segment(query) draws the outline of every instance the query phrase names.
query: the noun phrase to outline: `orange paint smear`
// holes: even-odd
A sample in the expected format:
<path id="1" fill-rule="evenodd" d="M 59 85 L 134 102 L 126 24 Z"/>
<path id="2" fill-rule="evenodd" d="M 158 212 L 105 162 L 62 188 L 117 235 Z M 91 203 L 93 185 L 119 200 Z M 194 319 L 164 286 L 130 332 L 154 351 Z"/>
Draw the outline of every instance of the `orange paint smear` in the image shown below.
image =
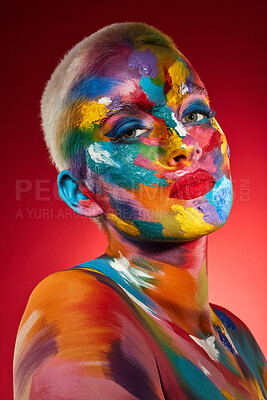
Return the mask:
<path id="1" fill-rule="evenodd" d="M 92 275 L 86 272 L 74 270 L 69 271 L 61 271 L 50 276 L 40 283 L 31 295 L 26 311 L 24 314 L 21 325 L 22 326 L 32 313 L 37 310 L 40 314 L 40 318 L 29 331 L 24 342 L 24 346 L 28 345 L 33 337 L 46 326 L 53 326 L 58 350 L 57 357 L 83 361 L 106 361 L 106 354 L 110 348 L 110 344 L 120 336 L 121 326 L 119 315 L 117 311 L 126 308 L 119 294 L 106 285 L 100 282 Z"/>

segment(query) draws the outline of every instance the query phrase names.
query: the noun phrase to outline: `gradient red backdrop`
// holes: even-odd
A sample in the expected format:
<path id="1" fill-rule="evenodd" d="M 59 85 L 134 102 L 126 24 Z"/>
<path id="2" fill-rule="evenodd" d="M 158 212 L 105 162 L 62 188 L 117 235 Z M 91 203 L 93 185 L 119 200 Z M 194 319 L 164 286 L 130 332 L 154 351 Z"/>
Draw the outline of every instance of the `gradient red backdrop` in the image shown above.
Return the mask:
<path id="1" fill-rule="evenodd" d="M 266 16 L 265 1 L 173 1 L 155 2 L 143 0 L 127 1 L 66 1 L 22 1 L 8 5 L 2 13 L 3 62 L 1 67 L 2 153 L 2 219 L 4 223 L 2 231 L 1 310 L 2 317 L 1 330 L 1 375 L 3 382 L 0 388 L 0 399 L 12 400 L 12 358 L 17 328 L 30 293 L 40 280 L 53 272 L 99 256 L 105 250 L 106 242 L 104 236 L 91 221 L 74 215 L 57 197 L 55 188 L 56 172 L 53 166 L 49 163 L 40 128 L 39 103 L 43 88 L 59 60 L 74 44 L 101 27 L 114 22 L 139 21 L 154 25 L 171 36 L 194 66 L 207 86 L 217 118 L 228 138 L 231 151 L 231 165 L 235 197 L 231 213 L 226 226 L 209 237 L 209 265 L 210 301 L 226 307 L 242 319 L 252 331 L 265 354 L 267 353 L 266 320 L 266 308 L 267 304 L 265 259 L 266 259 L 265 213 L 267 196 L 265 175 L 266 171 L 266 75 L 265 24 Z"/>

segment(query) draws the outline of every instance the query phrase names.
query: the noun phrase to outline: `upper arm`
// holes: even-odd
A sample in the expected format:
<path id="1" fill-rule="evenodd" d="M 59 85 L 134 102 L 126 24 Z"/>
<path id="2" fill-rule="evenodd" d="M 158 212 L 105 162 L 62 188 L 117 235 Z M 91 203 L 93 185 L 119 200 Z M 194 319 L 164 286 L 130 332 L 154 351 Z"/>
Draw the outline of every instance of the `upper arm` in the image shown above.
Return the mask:
<path id="1" fill-rule="evenodd" d="M 68 270 L 53 274 L 40 283 L 31 295 L 20 325 L 16 343 L 14 362 L 14 377 L 15 399 L 43 399 L 49 387 L 53 399 L 57 399 L 56 392 L 60 399 L 83 399 L 82 394 L 77 397 L 77 386 L 87 395 L 86 399 L 97 398 L 97 393 L 107 390 L 113 393 L 120 393 L 120 399 L 144 398 L 155 399 L 159 398 L 155 393 L 159 392 L 156 374 L 153 356 L 149 350 L 136 320 L 127 304 L 122 298 L 120 294 L 105 282 L 104 276 L 80 270 Z M 142 397 L 142 390 L 146 393 L 150 392 L 150 397 Z M 76 393 L 71 396 L 71 389 Z M 66 397 L 62 394 L 66 390 Z"/>

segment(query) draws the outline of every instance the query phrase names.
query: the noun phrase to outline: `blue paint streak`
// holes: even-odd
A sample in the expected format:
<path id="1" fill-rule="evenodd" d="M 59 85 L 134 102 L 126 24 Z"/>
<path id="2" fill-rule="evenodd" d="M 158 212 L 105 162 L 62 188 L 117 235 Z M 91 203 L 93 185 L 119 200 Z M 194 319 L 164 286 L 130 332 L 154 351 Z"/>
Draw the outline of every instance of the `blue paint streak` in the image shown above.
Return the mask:
<path id="1" fill-rule="evenodd" d="M 138 220 L 134 220 L 133 222 L 135 227 L 139 228 L 141 238 L 144 239 L 152 240 L 154 238 L 159 239 L 157 238 L 167 239 L 162 235 L 163 226 L 161 223 L 145 221 Z"/>
<path id="2" fill-rule="evenodd" d="M 204 373 L 190 361 L 181 356 L 174 353 L 170 350 L 167 350 L 167 354 L 168 358 L 172 361 L 178 371 L 178 377 L 181 377 L 182 379 L 181 385 L 189 396 L 190 399 L 197 400 L 225 400 L 225 398 L 220 391 Z"/>
<path id="3" fill-rule="evenodd" d="M 218 180 L 212 190 L 206 194 L 206 198 L 209 202 L 211 204 L 216 207 L 216 211 L 220 219 L 224 222 L 225 222 L 230 212 L 231 207 L 232 203 L 232 185 L 230 180 L 223 175 L 223 177 Z"/>
<path id="4" fill-rule="evenodd" d="M 85 78 L 77 83 L 73 88 L 70 93 L 70 101 L 77 98 L 81 98 L 92 99 L 101 96 L 107 96 L 111 89 L 118 85 L 121 81 L 117 79 L 108 77 L 94 77 L 90 76 Z"/>
<path id="5" fill-rule="evenodd" d="M 262 373 L 265 364 L 265 360 L 263 355 L 258 345 L 248 329 L 246 330 L 240 328 L 237 334 L 232 333 L 228 332 L 235 346 L 237 351 L 248 367 L 251 372 L 257 380 L 263 394 L 266 393 L 263 380 Z"/>
<path id="6" fill-rule="evenodd" d="M 97 272 L 103 273 L 104 275 L 108 277 L 114 282 L 126 290 L 139 301 L 146 306 L 150 308 L 152 312 L 156 314 L 155 310 L 158 308 L 155 302 L 139 290 L 134 287 L 127 281 L 114 269 L 113 269 L 109 263 L 109 261 L 113 261 L 113 259 L 108 257 L 104 255 L 94 260 L 89 261 L 78 265 L 70 269 L 85 268 L 89 268 Z"/>
<path id="7" fill-rule="evenodd" d="M 96 173 L 100 173 L 105 181 L 121 187 L 127 188 L 138 189 L 140 184 L 154 187 L 158 185 L 161 187 L 167 185 L 166 178 L 159 178 L 155 176 L 157 170 L 149 170 L 141 166 L 135 165 L 134 163 L 137 156 L 140 152 L 142 145 L 141 143 L 130 144 L 120 143 L 115 144 L 111 142 L 99 142 L 101 145 L 103 150 L 107 151 L 110 155 L 111 159 L 118 164 L 117 166 L 109 165 L 104 161 L 94 161 L 88 151 L 86 154 L 86 161 L 89 168 Z"/>
<path id="8" fill-rule="evenodd" d="M 125 200 L 125 201 L 112 198 L 113 197 L 109 196 L 109 201 L 111 206 L 116 212 L 119 218 L 129 220 L 138 219 L 139 217 L 139 213 L 137 209 L 133 207 L 129 201 L 130 200 Z"/>
<path id="9" fill-rule="evenodd" d="M 156 117 L 165 121 L 167 127 L 170 128 L 176 128 L 177 123 L 176 122 L 172 117 L 172 112 L 170 108 L 166 105 L 162 104 L 163 105 L 155 106 L 153 107 L 151 111 L 152 115 Z"/>
<path id="10" fill-rule="evenodd" d="M 223 345 L 233 354 L 235 354 L 235 352 L 231 344 L 227 338 L 223 333 L 220 327 L 221 326 L 216 326 L 216 328 L 219 334 L 220 339 Z"/>
<path id="11" fill-rule="evenodd" d="M 158 85 L 154 84 L 150 78 L 151 77 L 146 77 L 142 76 L 139 83 L 143 90 L 147 95 L 149 99 L 150 100 L 154 103 L 157 104 L 161 103 L 166 102 L 166 99 L 164 93 L 164 85 Z"/>
<path id="12" fill-rule="evenodd" d="M 228 316 L 220 310 L 215 308 L 214 307 L 214 311 L 218 317 L 225 327 L 231 329 L 233 331 L 237 331 L 237 327 L 233 321 L 231 320 L 229 316 Z"/>

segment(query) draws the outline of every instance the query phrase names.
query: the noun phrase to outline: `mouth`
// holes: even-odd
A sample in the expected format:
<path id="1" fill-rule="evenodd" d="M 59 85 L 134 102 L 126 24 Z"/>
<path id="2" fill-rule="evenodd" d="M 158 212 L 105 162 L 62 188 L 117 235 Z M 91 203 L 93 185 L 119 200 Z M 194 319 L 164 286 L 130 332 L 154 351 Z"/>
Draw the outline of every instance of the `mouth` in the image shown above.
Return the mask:
<path id="1" fill-rule="evenodd" d="M 174 183 L 171 187 L 169 198 L 173 198 L 185 200 L 193 199 L 202 196 L 208 192 L 213 188 L 215 184 L 215 180 L 213 176 L 208 172 L 201 169 L 197 169 L 194 173 L 189 173 L 182 176 Z"/>

